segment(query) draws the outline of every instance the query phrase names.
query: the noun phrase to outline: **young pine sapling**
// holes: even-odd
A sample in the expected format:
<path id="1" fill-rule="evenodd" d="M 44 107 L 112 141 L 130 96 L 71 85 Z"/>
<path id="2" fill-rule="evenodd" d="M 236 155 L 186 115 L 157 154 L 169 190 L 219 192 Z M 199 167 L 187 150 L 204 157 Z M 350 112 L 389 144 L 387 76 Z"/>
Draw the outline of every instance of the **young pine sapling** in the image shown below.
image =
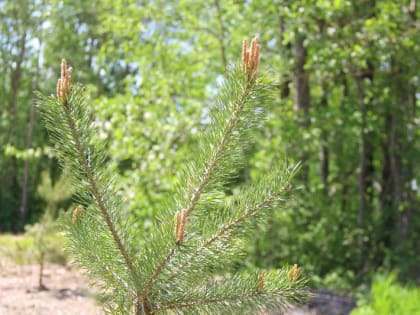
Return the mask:
<path id="1" fill-rule="evenodd" d="M 62 238 L 59 234 L 60 227 L 56 219 L 58 217 L 61 210 L 59 206 L 62 202 L 69 199 L 73 193 L 72 188 L 69 184 L 67 177 L 68 172 L 64 171 L 55 183 L 52 182 L 50 175 L 46 172 L 41 173 L 42 180 L 37 190 L 39 195 L 46 203 L 44 213 L 38 222 L 32 225 L 25 226 L 26 233 L 34 239 L 34 255 L 39 266 L 38 281 L 38 290 L 48 290 L 48 288 L 44 283 L 44 268 L 46 260 L 64 263 L 66 259 L 62 245 Z"/>
<path id="2" fill-rule="evenodd" d="M 278 204 L 292 188 L 291 180 L 297 169 L 296 165 L 291 167 L 284 163 L 270 173 L 259 183 L 242 187 L 239 193 L 230 198 L 221 198 L 221 194 L 238 170 L 240 152 L 250 140 L 250 131 L 261 124 L 264 108 L 270 101 L 270 87 L 258 73 L 259 51 L 258 39 L 253 39 L 249 50 L 247 40 L 243 41 L 242 62 L 227 74 L 215 105 L 210 114 L 210 122 L 199 136 L 198 148 L 191 148 L 192 158 L 183 171 L 175 194 L 168 197 L 168 205 L 161 212 L 143 246 L 139 247 L 121 214 L 122 203 L 116 192 L 115 184 L 107 173 L 104 166 L 106 154 L 104 144 L 98 140 L 88 99 L 81 86 L 72 84 L 71 77 L 72 69 L 68 68 L 64 59 L 61 66 L 61 77 L 57 82 L 57 96 L 41 97 L 39 104 L 46 126 L 56 146 L 59 160 L 71 171 L 79 205 L 68 219 L 65 225 L 71 251 L 76 261 L 103 290 L 103 294 L 108 297 L 104 306 L 108 314 L 238 314 L 243 311 L 251 313 L 271 309 L 285 309 L 292 303 L 300 302 L 305 296 L 304 281 L 297 266 L 275 270 L 250 273 L 233 273 L 231 268 L 243 251 L 244 240 L 254 234 L 255 221 L 263 221 L 266 214 Z"/>

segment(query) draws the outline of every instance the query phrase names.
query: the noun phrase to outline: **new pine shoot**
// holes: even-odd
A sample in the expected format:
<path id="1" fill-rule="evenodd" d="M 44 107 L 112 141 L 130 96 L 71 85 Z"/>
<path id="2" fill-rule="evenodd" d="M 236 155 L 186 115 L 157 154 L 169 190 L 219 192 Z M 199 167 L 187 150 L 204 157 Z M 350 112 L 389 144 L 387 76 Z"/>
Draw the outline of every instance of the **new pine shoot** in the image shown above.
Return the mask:
<path id="1" fill-rule="evenodd" d="M 292 304 L 301 302 L 306 296 L 305 281 L 298 266 L 286 267 L 279 270 L 264 270 L 252 273 L 233 273 L 231 268 L 243 252 L 243 243 L 254 234 L 255 222 L 263 222 L 268 213 L 278 208 L 280 203 L 292 189 L 291 180 L 299 166 L 282 163 L 259 183 L 252 183 L 240 188 L 240 192 L 231 198 L 220 200 L 220 194 L 238 170 L 238 152 L 250 142 L 249 131 L 260 124 L 264 107 L 271 101 L 270 88 L 258 73 L 260 48 L 255 37 L 248 48 L 248 42 L 244 40 L 242 50 L 242 62 L 227 74 L 217 102 L 211 112 L 211 122 L 199 137 L 200 143 L 184 172 L 174 195 L 168 197 L 168 206 L 160 211 L 160 215 L 143 247 L 139 247 L 127 228 L 121 213 L 122 202 L 117 193 L 117 186 L 105 171 L 106 149 L 98 140 L 88 99 L 81 86 L 72 83 L 72 71 L 63 59 L 55 96 L 41 97 L 38 105 L 61 163 L 71 170 L 72 181 L 77 193 L 77 205 L 64 224 L 69 247 L 76 261 L 103 290 L 105 311 L 109 314 L 238 314 L 242 312 L 251 314 L 272 309 L 284 310 Z"/>

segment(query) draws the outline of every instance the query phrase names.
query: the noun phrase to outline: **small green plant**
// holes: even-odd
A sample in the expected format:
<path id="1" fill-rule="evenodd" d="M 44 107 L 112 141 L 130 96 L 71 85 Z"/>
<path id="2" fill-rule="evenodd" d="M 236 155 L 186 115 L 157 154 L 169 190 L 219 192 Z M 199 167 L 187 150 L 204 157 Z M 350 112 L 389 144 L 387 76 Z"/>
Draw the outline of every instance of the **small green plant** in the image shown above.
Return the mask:
<path id="1" fill-rule="evenodd" d="M 224 192 L 231 179 L 238 174 L 239 158 L 244 146 L 250 141 L 250 131 L 261 123 L 264 106 L 270 102 L 271 87 L 258 75 L 259 47 L 255 38 L 248 49 L 246 39 L 243 44 L 242 63 L 233 69 L 226 77 L 217 102 L 211 112 L 210 121 L 199 135 L 199 146 L 190 149 L 192 158 L 183 171 L 175 195 L 168 197 L 168 205 L 160 213 L 149 236 L 141 247 L 126 225 L 121 200 L 110 175 L 104 166 L 106 159 L 104 145 L 97 136 L 92 114 L 82 87 L 71 84 L 71 71 L 63 60 L 56 96 L 42 97 L 39 103 L 47 129 L 56 146 L 59 159 L 71 172 L 73 182 L 77 190 L 78 205 L 66 220 L 65 226 L 70 248 L 77 262 L 103 289 L 106 299 L 105 310 L 111 314 L 237 314 L 243 311 L 254 312 L 269 309 L 284 309 L 292 303 L 300 302 L 306 295 L 300 269 L 296 265 L 278 270 L 261 271 L 250 274 L 232 272 L 232 266 L 240 259 L 245 239 L 254 236 L 255 221 L 263 222 L 267 212 L 276 207 L 292 189 L 291 179 L 299 167 L 280 162 L 277 169 L 273 169 L 260 183 L 248 185 L 232 198 L 224 198 Z"/>
<path id="2" fill-rule="evenodd" d="M 58 215 L 59 203 L 71 197 L 73 192 L 71 187 L 68 182 L 68 172 L 64 171 L 58 181 L 54 184 L 52 184 L 51 178 L 47 172 L 42 173 L 42 180 L 38 190 L 39 195 L 46 201 L 47 205 L 44 213 L 40 220 L 36 224 L 25 227 L 26 233 L 34 239 L 34 251 L 37 263 L 39 264 L 38 288 L 41 290 L 47 289 L 43 282 L 43 272 L 46 259 L 56 263 L 64 263 L 66 259 L 63 248 L 63 237 L 59 235 L 59 226 L 57 220 Z"/>
<path id="3" fill-rule="evenodd" d="M 359 306 L 350 315 L 378 315 L 376 314 L 385 315 L 420 315 L 420 288 L 416 287 L 405 287 L 397 283 L 395 274 L 392 274 L 386 277 L 384 276 L 377 276 L 372 285 L 372 291 L 369 297 L 360 301 Z"/>
<path id="4" fill-rule="evenodd" d="M 45 262 L 48 257 L 46 256 L 57 256 L 57 248 L 62 248 L 62 244 L 59 244 L 60 240 L 58 233 L 57 223 L 53 217 L 52 217 L 50 212 L 46 211 L 38 222 L 34 224 L 25 227 L 26 234 L 33 238 L 33 247 L 34 257 L 39 266 L 38 283 L 38 290 L 48 290 L 43 281 L 43 279 Z M 60 255 L 64 257 L 63 251 Z"/>

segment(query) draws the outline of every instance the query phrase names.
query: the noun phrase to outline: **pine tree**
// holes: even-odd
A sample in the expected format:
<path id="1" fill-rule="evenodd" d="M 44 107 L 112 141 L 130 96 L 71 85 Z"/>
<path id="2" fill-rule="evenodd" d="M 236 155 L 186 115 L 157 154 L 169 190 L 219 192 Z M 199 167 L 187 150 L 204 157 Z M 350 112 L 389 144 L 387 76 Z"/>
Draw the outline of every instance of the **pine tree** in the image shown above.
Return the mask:
<path id="1" fill-rule="evenodd" d="M 104 167 L 106 158 L 104 144 L 98 140 L 87 98 L 82 86 L 72 85 L 71 78 L 72 69 L 62 60 L 61 76 L 57 84 L 57 96 L 40 97 L 39 106 L 47 128 L 56 147 L 59 160 L 72 171 L 72 180 L 77 189 L 78 205 L 64 224 L 69 242 L 69 247 L 76 261 L 102 289 L 106 297 L 105 310 L 110 314 L 238 314 L 242 312 L 252 313 L 269 309 L 283 309 L 305 298 L 304 280 L 297 265 L 277 270 L 235 274 L 230 267 L 242 257 L 244 242 L 253 235 L 255 222 L 263 222 L 265 215 L 279 204 L 292 189 L 291 180 L 299 167 L 282 163 L 259 183 L 242 187 L 240 192 L 231 198 L 223 198 L 223 189 L 237 173 L 240 153 L 250 140 L 250 131 L 261 124 L 265 105 L 270 102 L 270 85 L 258 74 L 259 46 L 254 38 L 248 50 L 247 40 L 243 41 L 242 62 L 227 74 L 217 102 L 211 112 L 210 122 L 199 136 L 199 146 L 193 149 L 193 158 L 185 168 L 174 196 L 169 196 L 166 209 L 162 209 L 144 246 L 140 248 L 124 222 L 121 212 L 121 200 L 116 192 L 116 185 Z"/>
<path id="2" fill-rule="evenodd" d="M 47 171 L 41 174 L 42 179 L 41 183 L 38 187 L 38 194 L 46 201 L 45 211 L 39 221 L 33 225 L 25 226 L 25 232 L 29 235 L 33 237 L 34 243 L 34 255 L 39 265 L 38 284 L 38 290 L 48 290 L 47 286 L 44 285 L 44 265 L 49 255 L 62 256 L 63 261 L 65 257 L 58 252 L 62 252 L 61 238 L 56 236 L 59 230 L 59 225 L 56 219 L 58 216 L 61 209 L 59 209 L 59 203 L 69 199 L 73 193 L 72 190 L 67 180 L 67 172 L 64 170 L 59 179 L 53 184 L 50 176 Z"/>

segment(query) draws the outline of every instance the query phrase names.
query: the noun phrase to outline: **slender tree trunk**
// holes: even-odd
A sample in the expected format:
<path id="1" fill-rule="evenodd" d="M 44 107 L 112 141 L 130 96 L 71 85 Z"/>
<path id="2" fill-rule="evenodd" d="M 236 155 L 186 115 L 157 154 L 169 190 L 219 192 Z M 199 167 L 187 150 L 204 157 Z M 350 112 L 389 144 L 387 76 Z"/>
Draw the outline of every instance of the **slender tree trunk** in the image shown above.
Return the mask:
<path id="1" fill-rule="evenodd" d="M 45 256 L 45 254 L 43 251 L 40 255 L 39 267 L 38 282 L 38 289 L 41 291 L 48 290 L 48 289 L 44 284 L 43 282 L 44 276 Z"/>
<path id="2" fill-rule="evenodd" d="M 412 201 L 410 189 L 410 183 L 413 173 L 410 163 L 403 163 L 403 160 L 410 160 L 411 149 L 416 144 L 411 139 L 415 138 L 415 135 L 411 135 L 408 127 L 409 121 L 413 119 L 411 115 L 410 104 L 411 98 L 410 83 L 406 81 L 406 76 L 407 69 L 396 60 L 394 62 L 396 104 L 398 104 L 392 116 L 392 124 L 390 130 L 390 149 L 392 153 L 390 156 L 390 167 L 394 185 L 393 192 L 397 223 L 397 240 L 396 248 L 403 248 L 410 235 L 410 220 L 412 212 Z M 413 121 L 410 125 L 416 125 Z"/>
<path id="3" fill-rule="evenodd" d="M 21 204 L 19 213 L 20 217 L 20 223 L 22 227 L 25 223 L 27 211 L 27 206 L 29 186 L 29 170 L 30 168 L 29 159 L 25 159 L 24 164 L 22 187 L 22 193 Z M 26 147 L 25 145 L 26 150 L 30 149 L 32 146 L 33 131 L 35 123 L 35 102 L 33 101 L 31 106 L 30 115 L 30 119 L 28 125 L 27 137 L 26 142 Z"/>
<path id="4" fill-rule="evenodd" d="M 343 159 L 339 158 L 346 155 L 346 152 L 344 152 L 344 145 L 342 141 L 336 139 L 336 146 L 334 152 L 334 154 L 338 157 L 337 161 L 337 165 L 340 172 L 338 175 L 338 182 L 343 183 L 341 191 L 341 210 L 343 213 L 347 213 L 348 204 L 349 204 L 350 189 L 350 185 L 347 177 L 352 175 L 352 170 L 351 172 Z M 342 86 L 343 100 L 348 99 L 350 95 L 349 90 L 348 78 L 344 72 L 341 72 L 339 78 Z M 340 119 L 345 120 L 346 118 L 346 103 L 342 102 L 340 106 Z M 336 130 L 337 134 L 336 138 L 339 139 L 342 137 L 341 130 Z M 353 169 L 353 167 L 350 168 Z"/>
<path id="5" fill-rule="evenodd" d="M 290 95 L 290 88 L 291 80 L 288 76 L 287 78 L 280 78 L 281 82 L 281 85 L 280 96 L 282 100 L 288 98 Z M 285 17 L 279 14 L 279 42 L 282 43 L 286 32 L 285 27 Z M 280 53 L 282 57 L 282 58 L 286 59 L 287 58 L 291 58 L 291 46 L 289 42 L 286 46 L 281 46 Z"/>
<path id="6" fill-rule="evenodd" d="M 304 37 L 300 36 L 295 43 L 294 54 L 296 64 L 294 76 L 295 94 L 295 107 L 300 116 L 300 125 L 304 132 L 309 129 L 310 121 L 309 111 L 310 107 L 309 75 L 304 68 L 306 63 L 307 55 L 307 50 L 304 44 Z M 301 178 L 304 184 L 307 185 L 308 179 L 309 167 L 308 163 L 309 157 L 309 153 L 304 145 L 301 159 L 302 163 Z"/>
<path id="7" fill-rule="evenodd" d="M 329 187 L 328 183 L 329 171 L 329 159 L 328 136 L 328 132 L 325 126 L 326 119 L 324 117 L 325 121 L 322 121 L 321 141 L 320 156 L 320 170 L 321 180 L 323 184 L 323 188 L 325 197 L 328 195 Z M 324 82 L 322 85 L 322 95 L 320 105 L 322 111 L 323 117 L 326 114 L 328 106 L 328 87 Z"/>
<path id="8" fill-rule="evenodd" d="M 19 54 L 15 61 L 16 65 L 12 72 L 11 71 L 10 92 L 11 90 L 8 106 L 9 115 L 10 119 L 10 123 L 8 133 L 8 139 L 12 139 L 14 136 L 16 124 L 16 113 L 17 97 L 20 85 L 21 79 L 21 69 L 26 50 L 26 37 L 27 35 L 25 31 L 20 40 L 19 47 Z"/>
<path id="9" fill-rule="evenodd" d="M 371 100 L 367 100 L 363 84 L 365 79 L 373 83 L 373 69 L 370 65 L 367 74 L 355 76 L 356 83 L 358 94 L 361 114 L 360 139 L 359 164 L 359 207 L 358 224 L 361 231 L 360 242 L 360 267 L 363 271 L 367 266 L 368 259 L 367 242 L 365 239 L 369 237 L 367 229 L 367 222 L 372 210 L 373 178 L 374 174 L 373 155 L 374 146 L 373 139 L 374 135 L 372 131 L 369 130 L 367 123 L 367 117 L 371 104 Z"/>
<path id="10" fill-rule="evenodd" d="M 19 213 L 21 226 L 24 226 L 27 214 L 28 203 L 29 181 L 30 162 L 29 158 L 24 160 L 23 174 L 22 189 L 22 193 L 20 209 Z M 27 130 L 27 134 L 25 147 L 26 151 L 32 147 L 33 133 L 34 128 L 36 119 L 36 114 L 35 99 L 33 99 L 31 104 L 29 120 Z M 38 55 L 36 61 L 36 69 L 35 73 L 33 86 L 33 90 L 38 90 L 39 86 L 38 81 L 39 81 L 40 63 L 41 49 L 38 49 Z M 42 45 L 42 35 L 40 39 Z"/>
<path id="11" fill-rule="evenodd" d="M 384 128 L 383 133 L 385 138 L 382 143 L 382 157 L 383 155 L 381 178 L 381 190 L 379 204 L 381 215 L 380 235 L 378 237 L 376 241 L 381 242 L 388 251 L 392 249 L 393 244 L 392 239 L 395 229 L 395 217 L 394 213 L 396 208 L 394 197 L 394 179 L 391 170 L 391 156 L 393 153 L 391 149 L 391 138 L 390 133 L 392 129 L 392 125 L 394 124 L 392 116 L 392 109 L 388 107 L 386 110 L 384 120 Z M 375 264 L 380 264 L 385 258 L 386 252 L 381 251 L 381 252 L 375 254 Z"/>

